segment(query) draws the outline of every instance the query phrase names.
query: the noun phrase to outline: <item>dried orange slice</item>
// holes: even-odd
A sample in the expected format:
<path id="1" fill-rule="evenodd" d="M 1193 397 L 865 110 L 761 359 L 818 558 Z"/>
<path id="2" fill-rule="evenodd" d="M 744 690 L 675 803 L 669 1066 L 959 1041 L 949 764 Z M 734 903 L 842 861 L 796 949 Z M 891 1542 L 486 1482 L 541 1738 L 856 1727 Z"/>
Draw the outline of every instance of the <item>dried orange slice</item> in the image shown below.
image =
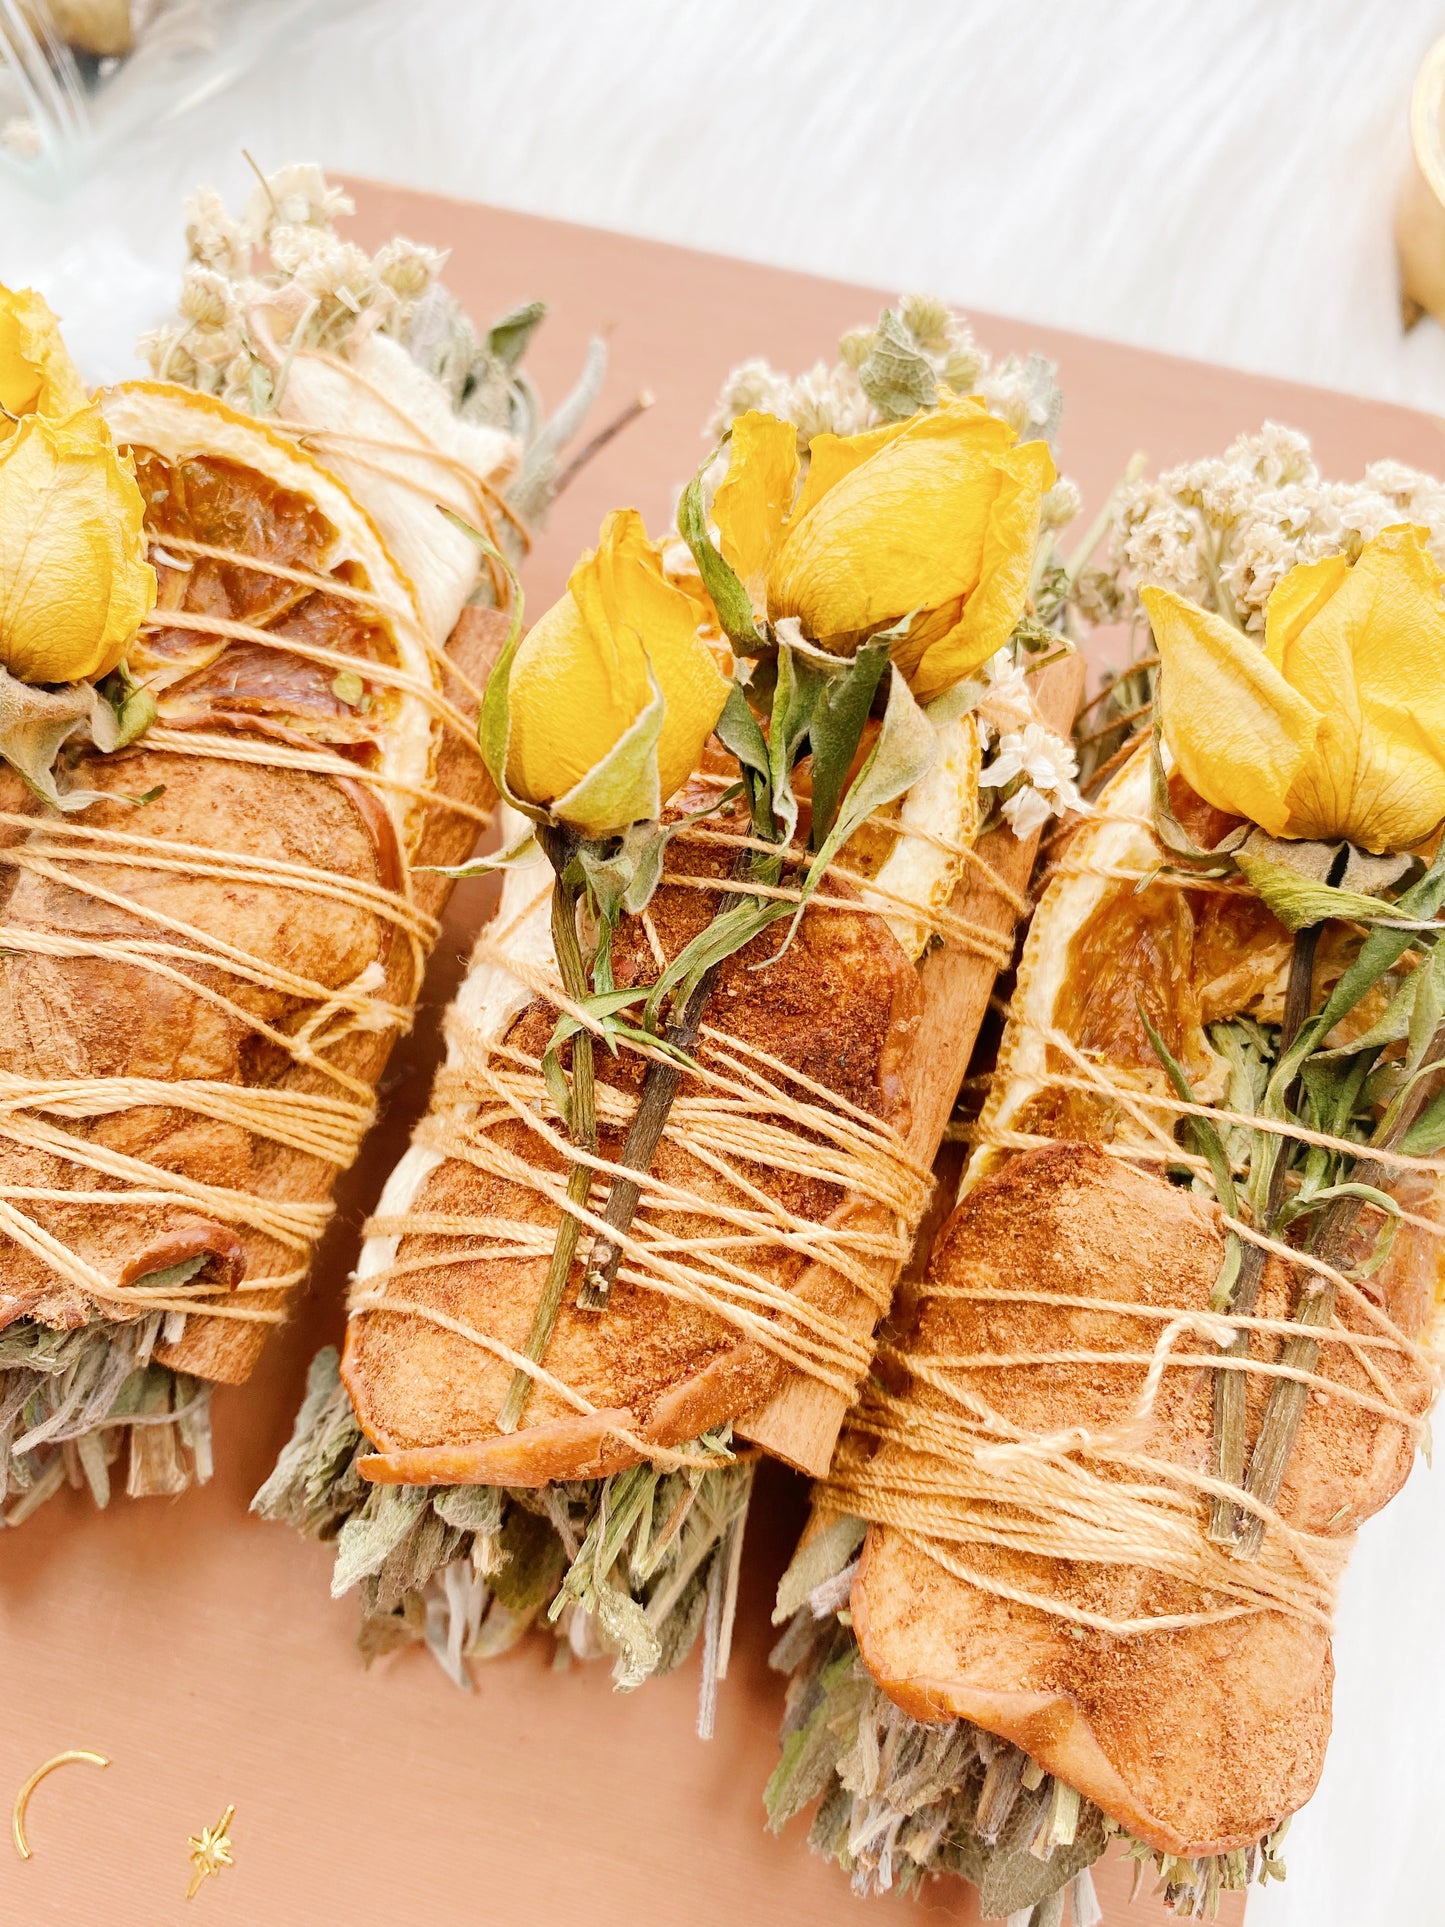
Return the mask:
<path id="1" fill-rule="evenodd" d="M 195 729 L 209 724 L 295 734 L 308 743 L 328 746 L 375 773 L 393 797 L 403 843 L 434 762 L 442 679 L 421 627 L 415 592 L 358 501 L 326 468 L 281 433 L 209 396 L 160 382 L 135 382 L 107 391 L 103 406 L 118 443 L 132 453 L 146 506 L 150 553 L 160 583 L 157 606 L 130 654 L 130 671 L 157 698 L 161 726 Z"/>

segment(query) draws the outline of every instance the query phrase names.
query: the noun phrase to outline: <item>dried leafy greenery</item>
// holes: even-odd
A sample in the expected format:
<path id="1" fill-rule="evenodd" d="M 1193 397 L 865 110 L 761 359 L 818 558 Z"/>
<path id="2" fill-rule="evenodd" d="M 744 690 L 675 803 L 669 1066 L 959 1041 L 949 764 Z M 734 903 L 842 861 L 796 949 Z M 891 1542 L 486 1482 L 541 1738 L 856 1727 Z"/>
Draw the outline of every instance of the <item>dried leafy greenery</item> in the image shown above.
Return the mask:
<path id="1" fill-rule="evenodd" d="M 208 1479 L 211 1471 L 209 1388 L 204 1382 L 156 1364 L 151 1356 L 164 1330 L 165 1314 L 153 1313 L 124 1324 L 97 1318 L 71 1331 L 57 1331 L 23 1318 L 0 1332 L 0 1500 L 5 1525 L 18 1525 L 64 1485 L 89 1489 L 95 1503 L 104 1508 L 112 1493 L 112 1469 L 125 1442 L 130 1444 L 127 1491 L 132 1496 L 167 1495 Z M 199 1258 L 173 1272 L 195 1271 Z"/>
<path id="2" fill-rule="evenodd" d="M 850 1626 L 846 1602 L 865 1528 L 859 1519 L 836 1519 L 802 1545 L 780 1584 L 775 1621 L 788 1621 L 770 1659 L 774 1668 L 789 1675 L 781 1753 L 764 1798 L 774 1832 L 816 1801 L 810 1844 L 849 1872 L 856 1893 L 917 1888 L 926 1877 L 954 1873 L 976 1885 L 983 1915 L 1009 1918 L 1012 1927 L 1060 1927 L 1068 1897 L 1076 1924 L 1101 1920 L 1088 1871 L 1118 1829 L 1098 1808 L 1032 1762 L 1024 1752 L 965 1721 L 919 1723 L 893 1704 L 869 1677 Z M 1153 1874 L 1156 1889 L 1181 1916 L 1211 1917 L 1222 1893 L 1283 1875 L 1282 1829 L 1254 1848 L 1225 1856 L 1184 1861 L 1130 1840 L 1138 1887 Z"/>
<path id="3" fill-rule="evenodd" d="M 1076 722 L 1074 738 L 1079 767 L 1078 786 L 1085 797 L 1092 798 L 1116 771 L 1152 720 L 1158 658 L 1147 635 L 1141 643 L 1136 640 L 1128 663 L 1104 673 L 1097 693 L 1082 707 Z"/>
<path id="4" fill-rule="evenodd" d="M 1389 1191 L 1391 1150 L 1428 1157 L 1445 1145 L 1445 1095 L 1438 1083 L 1445 1052 L 1445 926 L 1435 922 L 1445 901 L 1445 851 L 1427 867 L 1420 857 L 1374 858 L 1346 843 L 1281 842 L 1243 824 L 1212 851 L 1195 844 L 1173 815 L 1155 744 L 1154 831 L 1180 874 L 1240 875 L 1293 936 L 1282 1023 L 1266 1025 L 1241 1017 L 1209 1028 L 1211 1046 L 1227 1073 L 1226 1107 L 1260 1124 L 1222 1129 L 1204 1115 L 1182 1120 L 1175 1134 L 1196 1158 L 1170 1174 L 1274 1240 L 1284 1240 L 1338 1269 L 1361 1228 L 1369 1232 L 1366 1254 L 1352 1263 L 1353 1277 L 1366 1280 L 1386 1260 L 1401 1211 Z M 1209 1536 L 1250 1558 L 1262 1543 L 1263 1513 L 1279 1492 L 1320 1351 L 1309 1331 L 1329 1323 L 1337 1290 L 1324 1274 L 1306 1275 L 1290 1313 L 1299 1333 L 1288 1340 L 1279 1360 L 1291 1375 L 1272 1384 L 1253 1451 L 1246 1451 L 1243 1377 L 1233 1370 L 1216 1373 L 1212 1472 L 1249 1496 L 1247 1501 L 1214 1500 Z M 1230 1232 L 1212 1301 L 1218 1311 L 1252 1314 L 1264 1267 L 1265 1247 Z M 1140 1004 L 1141 1019 L 1177 1097 L 1197 1103 L 1191 1082 Z M 1334 1139 L 1335 1147 L 1305 1141 L 1296 1131 Z M 1321 944 L 1328 927 L 1332 946 L 1328 968 Z M 1230 1349 L 1247 1351 L 1247 1332 Z"/>
<path id="5" fill-rule="evenodd" d="M 459 1687 L 471 1686 L 468 1663 L 510 1650 L 532 1627 L 552 1629 L 559 1663 L 611 1654 L 614 1680 L 623 1691 L 677 1667 L 703 1639 L 702 1732 L 710 1733 L 716 1685 L 726 1674 L 753 1465 L 731 1453 L 726 1430 L 705 1435 L 692 1448 L 716 1464 L 668 1473 L 641 1464 L 607 1479 L 526 1489 L 376 1486 L 361 1479 L 356 1461 L 369 1450 L 339 1376 L 337 1352 L 329 1347 L 315 1358 L 292 1438 L 252 1509 L 336 1548 L 332 1596 L 359 1590 L 362 1612 L 360 1646 L 367 1659 L 422 1640 Z"/>

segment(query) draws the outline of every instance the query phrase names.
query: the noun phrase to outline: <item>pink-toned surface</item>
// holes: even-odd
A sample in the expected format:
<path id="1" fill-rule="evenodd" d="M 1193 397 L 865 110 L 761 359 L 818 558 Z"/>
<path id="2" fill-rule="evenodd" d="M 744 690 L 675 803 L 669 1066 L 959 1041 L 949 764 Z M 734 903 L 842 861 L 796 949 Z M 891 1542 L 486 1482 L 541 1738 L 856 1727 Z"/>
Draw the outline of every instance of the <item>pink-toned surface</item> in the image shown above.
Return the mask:
<path id="1" fill-rule="evenodd" d="M 239 1927 L 441 1927 L 586 1918 L 595 1927 L 652 1927 L 704 1918 L 767 1927 L 974 1918 L 962 1887 L 936 1884 L 921 1900 L 852 1901 L 843 1876 L 808 1853 L 801 1825 L 775 1840 L 762 1831 L 760 1790 L 773 1762 L 782 1685 L 765 1668 L 768 1600 L 802 1513 L 802 1484 L 772 1469 L 762 1480 L 750 1532 L 735 1662 L 711 1746 L 693 1738 L 694 1668 L 627 1699 L 612 1694 L 604 1668 L 553 1675 L 544 1643 L 485 1670 L 478 1693 L 464 1699 L 415 1651 L 364 1673 L 353 1651 L 355 1602 L 328 1600 L 329 1552 L 250 1519 L 244 1508 L 287 1434 L 311 1353 L 340 1332 L 342 1293 L 360 1222 L 426 1096 L 437 1021 L 487 899 L 484 888 L 463 886 L 428 986 L 428 1012 L 391 1080 L 386 1118 L 346 1186 L 311 1297 L 248 1387 L 217 1396 L 218 1480 L 176 1502 L 119 1503 L 105 1516 L 67 1495 L 0 1543 L 0 1795 L 60 1748 L 90 1746 L 112 1755 L 107 1773 L 76 1766 L 48 1780 L 31 1805 L 32 1862 L 0 1848 L 0 1920 L 36 1927 L 155 1927 L 205 1918 Z M 797 368 L 829 353 L 839 331 L 877 310 L 867 291 L 462 204 L 363 186 L 357 228 L 371 243 L 398 229 L 454 250 L 449 278 L 479 319 L 536 294 L 554 309 L 531 361 L 546 396 L 559 398 L 592 331 L 608 333 L 613 363 L 599 420 L 646 386 L 657 405 L 586 470 L 561 504 L 526 573 L 531 607 L 545 607 L 608 507 L 634 501 L 656 526 L 703 451 L 698 432 L 724 370 L 751 353 Z M 1040 348 L 1060 360 L 1066 389 L 1065 462 L 1095 506 L 1136 447 L 1158 464 L 1210 450 L 1269 414 L 1309 430 L 1328 469 L 1347 474 L 1379 455 L 1439 466 L 1440 426 L 1424 416 L 988 318 L 978 332 L 992 350 Z M 185 1907 L 186 1839 L 233 1802 L 236 1863 Z M 1158 1908 L 1126 1905 L 1122 1868 L 1103 1877 L 1110 1927 L 1147 1927 Z"/>

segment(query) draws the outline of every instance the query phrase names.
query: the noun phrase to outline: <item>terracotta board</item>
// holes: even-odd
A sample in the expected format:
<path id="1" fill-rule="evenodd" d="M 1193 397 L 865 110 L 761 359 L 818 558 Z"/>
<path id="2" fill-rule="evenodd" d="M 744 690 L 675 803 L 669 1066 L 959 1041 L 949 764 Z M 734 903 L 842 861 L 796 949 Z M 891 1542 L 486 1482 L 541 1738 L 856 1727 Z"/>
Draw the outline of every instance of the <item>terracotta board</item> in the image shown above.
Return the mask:
<path id="1" fill-rule="evenodd" d="M 418 1031 L 389 1080 L 386 1119 L 345 1186 L 312 1293 L 249 1387 L 217 1397 L 218 1479 L 176 1502 L 118 1503 L 104 1516 L 68 1494 L 0 1544 L 0 1792 L 7 1799 L 34 1765 L 63 1747 L 96 1746 L 115 1761 L 105 1774 L 79 1765 L 48 1780 L 31 1805 L 32 1862 L 0 1847 L 0 1921 L 35 1927 L 160 1927 L 204 1920 L 244 1927 L 447 1927 L 586 1919 L 595 1927 L 658 1927 L 697 1918 L 782 1927 L 973 1918 L 963 1889 L 938 1884 L 920 1901 L 851 1902 L 843 1876 L 808 1853 L 801 1825 L 775 1840 L 762 1831 L 759 1791 L 773 1762 L 781 1683 L 765 1669 L 771 1589 L 803 1518 L 804 1482 L 774 1469 L 762 1478 L 749 1538 L 735 1662 L 712 1745 L 693 1739 L 694 1667 L 627 1700 L 611 1693 L 605 1669 L 553 1674 L 542 1643 L 487 1670 L 480 1691 L 465 1700 L 415 1651 L 364 1673 L 352 1650 L 355 1602 L 328 1600 L 329 1552 L 248 1518 L 244 1507 L 286 1437 L 312 1351 L 340 1333 L 342 1296 L 360 1221 L 426 1098 L 440 1008 L 454 985 L 488 893 L 471 885 L 458 891 Z M 657 525 L 704 449 L 698 433 L 724 369 L 752 353 L 794 368 L 830 354 L 839 330 L 877 311 L 869 291 L 494 210 L 362 185 L 357 229 L 371 243 L 398 229 L 453 250 L 450 280 L 479 318 L 536 294 L 554 308 L 532 361 L 545 394 L 558 398 L 594 329 L 608 332 L 613 358 L 601 415 L 648 386 L 657 405 L 580 476 L 539 543 L 526 579 L 534 609 L 552 599 L 607 506 L 635 501 Z M 978 332 L 993 350 L 1040 348 L 1060 360 L 1066 387 L 1065 460 L 1095 504 L 1138 446 L 1159 463 L 1211 450 L 1268 414 L 1306 427 L 1336 473 L 1386 454 L 1438 467 L 1439 425 L 1420 415 L 985 317 Z M 216 1818 L 233 1801 L 236 1863 L 186 1907 L 186 1837 Z M 1123 1906 L 1124 1881 L 1110 1876 L 1110 1927 L 1159 1921 L 1157 1908 Z"/>

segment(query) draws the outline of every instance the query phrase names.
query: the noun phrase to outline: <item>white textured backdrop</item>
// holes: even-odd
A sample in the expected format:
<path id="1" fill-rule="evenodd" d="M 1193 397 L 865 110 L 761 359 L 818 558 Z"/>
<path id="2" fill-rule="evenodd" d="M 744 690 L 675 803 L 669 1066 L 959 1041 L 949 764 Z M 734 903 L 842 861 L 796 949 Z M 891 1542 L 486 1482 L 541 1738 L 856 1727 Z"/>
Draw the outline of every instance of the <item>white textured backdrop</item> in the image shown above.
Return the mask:
<path id="1" fill-rule="evenodd" d="M 94 377 L 127 371 L 130 340 L 173 289 L 179 198 L 200 180 L 244 190 L 243 146 L 267 166 L 299 157 L 408 184 L 886 286 L 931 288 L 965 304 L 1445 412 L 1445 335 L 1431 323 L 1401 336 L 1390 233 L 1412 72 L 1445 16 L 1436 0 L 836 0 L 362 0 L 181 123 L 143 136 L 62 201 L 44 205 L 0 181 L 0 277 L 45 285 Z M 1437 1853 L 1445 1801 L 1445 1662 L 1437 1629 L 1445 1567 L 1445 1474 L 1421 1470 L 1403 1498 L 1366 1531 L 1342 1600 L 1336 1734 L 1322 1790 L 1292 1832 L 1289 1883 L 1251 1902 L 1250 1927 L 1428 1927 L 1445 1920 Z"/>

